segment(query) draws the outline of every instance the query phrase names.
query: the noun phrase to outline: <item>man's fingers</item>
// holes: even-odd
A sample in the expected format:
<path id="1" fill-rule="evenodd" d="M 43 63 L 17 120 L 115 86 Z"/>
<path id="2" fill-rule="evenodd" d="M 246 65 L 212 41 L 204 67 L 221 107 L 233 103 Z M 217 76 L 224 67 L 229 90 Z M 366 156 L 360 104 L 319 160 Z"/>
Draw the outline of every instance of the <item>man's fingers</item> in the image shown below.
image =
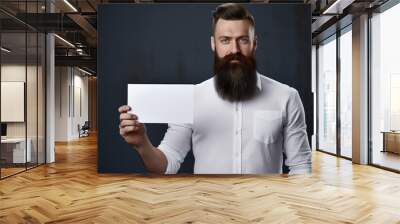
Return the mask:
<path id="1" fill-rule="evenodd" d="M 122 128 L 120 128 L 120 134 L 121 136 L 125 136 L 125 130 Z"/>
<path id="2" fill-rule="evenodd" d="M 141 123 L 136 120 L 122 120 L 120 123 L 120 127 L 123 128 L 127 126 L 136 126 L 141 127 Z"/>
<path id="3" fill-rule="evenodd" d="M 127 131 L 135 131 L 140 129 L 140 128 L 144 127 L 144 124 L 139 122 L 135 120 L 124 120 L 120 122 L 119 127 L 121 129 L 125 129 Z M 130 128 L 131 127 L 133 128 Z"/>
<path id="4" fill-rule="evenodd" d="M 123 137 L 124 136 L 132 132 L 137 131 L 140 129 L 140 126 L 126 126 L 124 127 L 120 127 L 120 133 Z"/>
<path id="5" fill-rule="evenodd" d="M 137 115 L 128 113 L 122 113 L 120 114 L 120 118 L 121 122 L 123 120 L 136 120 L 138 119 Z"/>
<path id="6" fill-rule="evenodd" d="M 126 126 L 128 127 L 120 128 L 120 134 L 121 136 L 125 136 L 131 132 L 135 131 L 135 126 Z"/>
<path id="7" fill-rule="evenodd" d="M 123 136 L 125 136 L 134 130 L 134 126 L 127 126 L 129 127 L 120 128 L 120 134 Z"/>
<path id="8" fill-rule="evenodd" d="M 127 105 L 122 105 L 124 106 L 120 106 L 118 109 L 119 113 L 125 113 L 131 110 L 131 108 Z"/>

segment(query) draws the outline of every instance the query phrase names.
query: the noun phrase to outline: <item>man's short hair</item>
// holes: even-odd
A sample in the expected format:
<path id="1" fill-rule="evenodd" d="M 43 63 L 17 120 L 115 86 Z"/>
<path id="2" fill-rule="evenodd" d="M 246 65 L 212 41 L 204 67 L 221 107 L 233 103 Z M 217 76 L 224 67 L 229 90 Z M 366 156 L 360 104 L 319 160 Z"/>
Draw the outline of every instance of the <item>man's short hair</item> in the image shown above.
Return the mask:
<path id="1" fill-rule="evenodd" d="M 239 4 L 235 3 L 226 3 L 218 6 L 213 13 L 212 36 L 213 34 L 214 36 L 216 25 L 219 19 L 230 20 L 248 20 L 253 28 L 254 30 L 255 28 L 255 21 L 253 16 L 252 15 L 246 8 Z"/>

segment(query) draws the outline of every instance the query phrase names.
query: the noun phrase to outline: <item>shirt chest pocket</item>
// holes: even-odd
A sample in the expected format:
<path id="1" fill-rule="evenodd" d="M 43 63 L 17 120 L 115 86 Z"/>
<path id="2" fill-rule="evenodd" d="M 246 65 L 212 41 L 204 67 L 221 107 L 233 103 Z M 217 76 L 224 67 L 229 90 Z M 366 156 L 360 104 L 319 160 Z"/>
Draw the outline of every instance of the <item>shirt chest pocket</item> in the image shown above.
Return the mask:
<path id="1" fill-rule="evenodd" d="M 254 112 L 253 121 L 253 136 L 255 140 L 269 144 L 270 143 L 278 142 L 281 138 L 282 132 L 282 116 L 281 111 L 277 110 L 258 110 Z"/>

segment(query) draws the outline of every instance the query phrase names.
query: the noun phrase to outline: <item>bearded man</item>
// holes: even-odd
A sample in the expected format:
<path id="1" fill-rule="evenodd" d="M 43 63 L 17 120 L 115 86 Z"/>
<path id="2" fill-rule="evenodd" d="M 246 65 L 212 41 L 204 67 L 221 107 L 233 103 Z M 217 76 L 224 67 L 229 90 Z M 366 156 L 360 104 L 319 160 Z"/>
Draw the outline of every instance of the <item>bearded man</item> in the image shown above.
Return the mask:
<path id="1" fill-rule="evenodd" d="M 127 113 L 132 109 L 126 105 L 119 107 L 120 117 L 120 134 L 126 142 L 133 146 L 142 158 L 148 171 L 163 174 L 176 174 L 187 153 L 192 149 L 195 158 L 194 173 L 199 174 L 249 174 L 282 173 L 282 162 L 290 169 L 289 174 L 306 174 L 311 173 L 311 152 L 307 137 L 304 111 L 302 103 L 298 93 L 295 89 L 259 74 L 256 69 L 255 51 L 257 46 L 257 39 L 255 35 L 255 22 L 253 16 L 240 4 L 226 3 L 217 7 L 213 14 L 213 33 L 211 37 L 211 47 L 214 53 L 214 77 L 195 86 L 194 124 L 169 124 L 168 129 L 161 143 L 158 147 L 153 146 L 147 136 L 145 127 L 134 113 Z M 282 160 L 285 152 L 286 159 Z"/>

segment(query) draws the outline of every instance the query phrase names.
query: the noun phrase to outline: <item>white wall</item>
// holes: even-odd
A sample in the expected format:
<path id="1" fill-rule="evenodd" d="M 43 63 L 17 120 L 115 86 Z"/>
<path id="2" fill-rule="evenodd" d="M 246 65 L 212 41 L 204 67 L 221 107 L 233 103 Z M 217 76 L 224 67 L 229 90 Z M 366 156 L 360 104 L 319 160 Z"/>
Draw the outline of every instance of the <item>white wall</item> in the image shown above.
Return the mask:
<path id="1" fill-rule="evenodd" d="M 27 83 L 27 106 L 28 138 L 31 133 L 35 133 L 36 137 L 36 128 L 37 116 L 36 112 L 37 102 L 36 83 L 37 85 L 36 74 L 36 66 L 28 66 L 16 64 L 7 64 L 1 66 L 1 81 L 8 82 L 14 82 L 14 81 Z M 25 137 L 25 122 L 7 122 L 7 137 Z M 27 74 L 28 82 L 28 84 L 25 79 Z M 1 110 L 7 110 L 7 108 L 1 108 Z M 39 66 L 39 72 L 41 72 L 41 68 Z M 39 105 L 40 107 L 44 105 Z"/>
<path id="2" fill-rule="evenodd" d="M 41 66 L 35 66 L 15 63 L 13 64 L 3 64 L 1 67 L 1 82 L 24 82 L 26 85 L 26 108 L 24 103 L 21 113 L 26 113 L 27 119 L 22 122 L 7 122 L 7 137 L 12 138 L 24 138 L 25 134 L 29 140 L 32 153 L 32 161 L 36 163 L 36 158 L 39 158 L 39 163 L 44 163 L 44 150 L 45 141 L 44 136 L 45 132 L 44 127 L 45 123 L 44 116 L 44 79 L 43 81 L 44 76 Z M 1 107 L 2 112 L 13 109 L 10 108 Z M 2 98 L 7 96 L 2 95 Z M 37 157 L 37 152 L 40 155 Z"/>
<path id="3" fill-rule="evenodd" d="M 68 94 L 69 90 L 68 91 L 70 81 L 69 72 L 68 74 L 69 69 L 66 67 L 56 67 L 55 70 L 55 141 L 68 141 L 68 120 L 69 114 L 68 112 L 69 104 L 68 102 L 69 98 Z"/>
<path id="4" fill-rule="evenodd" d="M 79 134 L 78 131 L 78 123 L 81 127 L 83 125 L 85 121 L 88 121 L 88 78 L 87 76 L 83 77 L 81 73 L 77 70 L 75 68 L 74 73 L 74 80 L 73 84 L 74 88 L 73 94 L 75 95 L 73 97 L 74 101 L 73 103 L 74 107 L 72 111 L 72 126 L 71 124 L 72 130 L 71 135 L 75 138 L 77 138 Z M 78 71 L 78 76 L 77 74 Z"/>
<path id="5" fill-rule="evenodd" d="M 25 82 L 26 68 L 24 63 L 24 65 L 12 64 L 14 65 L 9 64 L 11 65 L 2 65 L 1 68 L 1 80 L 4 81 L 18 81 Z M 16 138 L 20 138 L 25 137 L 25 126 L 26 126 L 24 122 L 10 122 L 12 123 L 7 123 L 7 137 Z M 6 110 L 6 108 L 1 108 L 1 110 Z"/>
<path id="6" fill-rule="evenodd" d="M 1 81 L 6 81 L 4 82 L 11 81 L 26 82 L 25 78 L 26 74 L 26 69 L 25 64 L 23 65 L 14 64 L 11 64 L 7 65 L 2 65 L 1 68 Z M 25 123 L 23 122 L 10 122 L 12 123 L 7 123 L 7 136 L 10 137 L 25 137 Z M 31 66 L 27 68 L 29 70 L 27 71 L 32 70 Z M 7 110 L 7 108 L 1 108 L 1 110 Z"/>
<path id="7" fill-rule="evenodd" d="M 55 110 L 55 141 L 67 141 L 79 138 L 78 128 L 78 124 L 82 126 L 88 119 L 88 77 L 77 69 L 72 67 L 56 67 L 56 71 Z"/>

